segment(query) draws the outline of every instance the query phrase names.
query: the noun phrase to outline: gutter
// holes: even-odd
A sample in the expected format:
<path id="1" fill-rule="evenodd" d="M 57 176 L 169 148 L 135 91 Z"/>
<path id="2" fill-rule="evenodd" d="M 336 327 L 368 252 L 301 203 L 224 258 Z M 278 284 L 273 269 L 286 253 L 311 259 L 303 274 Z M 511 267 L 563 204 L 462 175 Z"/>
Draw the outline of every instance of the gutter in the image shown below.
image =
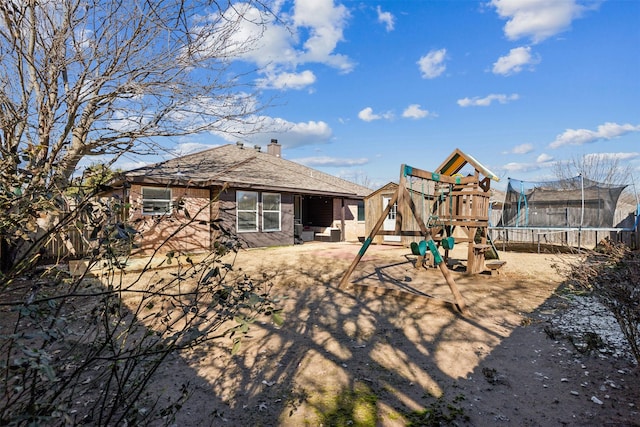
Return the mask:
<path id="1" fill-rule="evenodd" d="M 333 197 L 342 197 L 357 200 L 363 200 L 365 196 L 361 196 L 355 193 L 336 192 L 294 187 L 286 187 L 270 186 L 262 184 L 256 184 L 240 182 L 235 182 L 212 180 L 201 181 L 189 180 L 183 180 L 172 178 L 134 177 L 129 177 L 128 182 L 132 184 L 145 185 L 153 185 L 153 184 L 166 186 L 189 187 L 194 187 L 205 188 L 225 185 L 229 188 L 246 189 L 250 189 L 264 191 L 273 191 Z"/>

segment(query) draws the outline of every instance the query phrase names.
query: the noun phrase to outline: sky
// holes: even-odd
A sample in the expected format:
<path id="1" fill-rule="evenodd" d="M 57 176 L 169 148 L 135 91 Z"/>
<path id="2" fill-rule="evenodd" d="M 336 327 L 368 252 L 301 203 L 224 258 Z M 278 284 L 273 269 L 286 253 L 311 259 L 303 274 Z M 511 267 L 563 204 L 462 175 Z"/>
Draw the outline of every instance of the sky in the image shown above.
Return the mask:
<path id="1" fill-rule="evenodd" d="M 503 186 L 509 177 L 530 181 L 553 179 L 552 164 L 587 155 L 615 157 L 635 171 L 630 180 L 640 182 L 640 0 L 497 0 L 383 1 L 279 0 L 274 9 L 280 20 L 269 23 L 258 47 L 237 60 L 245 66 L 261 69 L 252 77 L 264 98 L 273 98 L 271 106 L 261 113 L 266 132 L 240 138 L 234 135 L 196 135 L 176 141 L 176 152 L 184 154 L 239 140 L 265 148 L 272 138 L 279 139 L 285 159 L 376 188 L 398 179 L 402 163 L 433 172 L 456 147 L 472 156 L 499 177 Z"/>

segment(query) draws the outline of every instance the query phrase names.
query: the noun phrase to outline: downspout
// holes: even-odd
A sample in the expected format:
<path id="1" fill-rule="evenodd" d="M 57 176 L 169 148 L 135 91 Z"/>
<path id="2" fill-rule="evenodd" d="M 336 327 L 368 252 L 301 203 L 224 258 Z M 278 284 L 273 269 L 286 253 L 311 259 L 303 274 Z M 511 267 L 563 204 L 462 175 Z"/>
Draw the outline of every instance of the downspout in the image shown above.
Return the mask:
<path id="1" fill-rule="evenodd" d="M 215 238 L 214 234 L 215 232 L 213 227 L 211 226 L 212 222 L 215 218 L 213 218 L 214 212 L 214 198 L 214 192 L 213 187 L 209 186 L 209 243 L 210 251 L 214 251 L 214 238 Z"/>
<path id="2" fill-rule="evenodd" d="M 346 207 L 345 206 L 345 202 L 344 198 L 341 198 L 341 233 L 340 240 L 341 242 L 345 241 L 345 236 L 346 232 L 345 227 L 345 211 Z"/>
<path id="3" fill-rule="evenodd" d="M 209 186 L 209 247 L 212 252 L 215 248 L 215 242 L 218 236 L 218 231 L 211 227 L 212 222 L 217 219 L 220 212 L 220 194 L 222 193 L 221 188 L 218 190 L 218 194 L 216 197 L 215 193 L 216 187 Z"/>
<path id="4" fill-rule="evenodd" d="M 123 223 L 127 223 L 129 218 L 129 207 L 131 204 L 130 197 L 130 193 L 131 183 L 124 179 L 122 186 L 122 192 L 123 208 L 121 211 L 121 220 Z"/>

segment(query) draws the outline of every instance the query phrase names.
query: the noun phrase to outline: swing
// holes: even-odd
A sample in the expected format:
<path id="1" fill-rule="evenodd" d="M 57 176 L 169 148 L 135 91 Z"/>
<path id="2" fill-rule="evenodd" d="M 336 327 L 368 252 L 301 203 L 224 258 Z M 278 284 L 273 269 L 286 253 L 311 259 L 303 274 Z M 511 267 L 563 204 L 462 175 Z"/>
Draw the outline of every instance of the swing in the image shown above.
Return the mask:
<path id="1" fill-rule="evenodd" d="M 453 187 L 450 183 L 449 188 L 449 195 L 448 193 L 449 201 L 449 205 L 450 227 L 450 232 L 454 231 L 453 230 L 453 216 L 452 199 Z M 445 250 L 452 250 L 455 244 L 455 240 L 453 236 L 448 236 L 440 241 L 442 245 Z"/>
<path id="2" fill-rule="evenodd" d="M 444 250 L 450 250 L 454 248 L 455 240 L 453 236 L 442 237 L 440 243 Z M 450 229 L 453 230 L 453 217 L 452 196 L 453 188 L 452 184 L 449 184 L 449 190 L 448 194 L 449 202 L 449 211 Z M 432 227 L 438 225 L 438 216 L 431 215 L 429 219 L 430 225 Z M 444 201 L 445 197 L 444 191 L 440 190 L 440 193 L 438 197 L 440 203 Z M 441 225 L 442 225 L 444 229 L 444 221 L 441 221 Z M 431 222 L 432 219 L 435 222 Z"/>
<path id="3" fill-rule="evenodd" d="M 412 254 L 418 256 L 425 256 L 429 247 L 427 240 L 422 240 L 418 242 L 411 242 L 410 245 Z M 442 247 L 446 250 L 452 250 L 455 244 L 455 240 L 453 236 L 449 236 L 442 239 L 441 242 Z M 437 225 L 439 217 L 436 215 L 432 215 L 430 211 L 427 226 L 430 228 Z M 451 224 L 453 214 L 451 192 L 452 194 L 452 187 L 450 183 L 449 188 L 449 212 Z M 424 181 L 422 181 L 422 189 L 421 193 L 422 201 L 422 217 L 424 218 L 425 213 L 424 202 Z M 412 185 L 412 181 L 409 181 L 410 193 L 411 195 L 413 193 Z M 444 193 L 441 193 L 439 197 L 441 202 L 444 200 Z M 432 209 L 429 205 L 429 211 Z"/>
<path id="4" fill-rule="evenodd" d="M 442 246 L 445 250 L 449 250 L 453 249 L 455 244 L 455 240 L 453 236 L 449 236 L 447 237 L 442 239 L 441 242 Z"/>
<path id="5" fill-rule="evenodd" d="M 413 255 L 421 256 L 423 257 L 426 255 L 428 246 L 426 240 L 422 240 L 418 242 L 411 242 L 410 244 L 411 250 Z M 421 193 L 420 193 L 422 201 L 421 200 L 422 212 L 422 217 L 423 219 L 425 214 L 424 199 L 424 179 L 421 179 Z M 409 179 L 409 184 L 410 194 L 413 194 L 413 181 Z"/>
<path id="6" fill-rule="evenodd" d="M 410 245 L 412 254 L 415 255 L 420 255 L 419 250 L 419 246 L 418 242 L 411 242 Z"/>
<path id="7" fill-rule="evenodd" d="M 424 240 L 419 241 L 421 242 L 411 242 L 410 246 L 413 255 L 425 256 L 428 246 L 426 241 Z"/>
<path id="8" fill-rule="evenodd" d="M 440 180 L 439 175 L 431 172 L 431 178 L 428 177 L 429 173 L 425 171 L 415 170 L 410 166 L 402 165 L 398 188 L 387 206 L 382 212 L 376 223 L 363 244 L 360 250 L 343 276 L 338 286 L 343 288 L 348 282 L 349 278 L 356 268 L 373 239 L 381 229 L 390 209 L 391 204 L 400 201 L 405 209 L 409 207 L 414 219 L 419 220 L 420 229 L 423 235 L 423 240 L 410 243 L 412 252 L 425 258 L 430 252 L 433 256 L 433 263 L 441 272 L 451 291 L 455 302 L 443 300 L 443 302 L 454 305 L 463 315 L 467 314 L 464 301 L 446 264 L 442 258 L 432 237 L 432 232 L 425 224 L 417 211 L 412 198 L 413 194 L 412 181 L 407 184 L 407 178 L 419 177 L 427 182 Z M 408 232 L 402 235 L 417 235 Z M 420 194 L 424 199 L 424 191 Z M 379 234 L 387 235 L 385 231 Z"/>
<path id="9" fill-rule="evenodd" d="M 427 248 L 427 243 L 425 240 L 421 240 L 418 245 L 420 255 L 423 256 L 426 254 Z"/>

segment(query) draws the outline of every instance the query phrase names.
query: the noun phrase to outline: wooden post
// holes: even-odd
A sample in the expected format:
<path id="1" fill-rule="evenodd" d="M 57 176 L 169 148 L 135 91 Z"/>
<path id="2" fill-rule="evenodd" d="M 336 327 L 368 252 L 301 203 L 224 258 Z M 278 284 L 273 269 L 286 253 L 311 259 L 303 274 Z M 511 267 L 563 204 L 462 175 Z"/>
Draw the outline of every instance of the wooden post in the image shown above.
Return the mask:
<path id="1" fill-rule="evenodd" d="M 445 262 L 441 262 L 438 266 L 448 285 L 454 297 L 458 310 L 463 314 L 467 314 L 466 306 L 463 298 L 461 294 L 457 288 L 457 286 L 447 267 Z"/>
<path id="2" fill-rule="evenodd" d="M 468 227 L 468 235 L 469 241 L 468 245 L 467 264 L 467 272 L 470 273 L 475 270 L 475 255 L 474 257 L 475 251 L 474 247 L 475 245 L 475 237 L 477 228 L 473 227 Z"/>
<path id="3" fill-rule="evenodd" d="M 401 242 L 404 240 L 401 232 L 403 228 L 404 220 L 405 208 L 405 204 L 404 199 L 407 192 L 406 187 L 406 173 L 404 165 L 401 167 L 399 183 L 397 193 L 398 196 L 396 204 L 396 217 L 395 226 L 394 230 L 395 234 L 400 236 Z M 409 200 L 411 197 L 409 194 Z"/>
<path id="4" fill-rule="evenodd" d="M 355 258 L 352 262 L 344 276 L 342 278 L 339 284 L 339 288 L 345 285 L 359 262 L 366 252 L 373 238 L 377 233 L 382 226 L 386 217 L 388 216 L 389 212 L 392 207 L 396 202 L 398 198 L 398 192 L 400 188 L 398 188 L 392 197 L 387 206 L 369 234 Z"/>

